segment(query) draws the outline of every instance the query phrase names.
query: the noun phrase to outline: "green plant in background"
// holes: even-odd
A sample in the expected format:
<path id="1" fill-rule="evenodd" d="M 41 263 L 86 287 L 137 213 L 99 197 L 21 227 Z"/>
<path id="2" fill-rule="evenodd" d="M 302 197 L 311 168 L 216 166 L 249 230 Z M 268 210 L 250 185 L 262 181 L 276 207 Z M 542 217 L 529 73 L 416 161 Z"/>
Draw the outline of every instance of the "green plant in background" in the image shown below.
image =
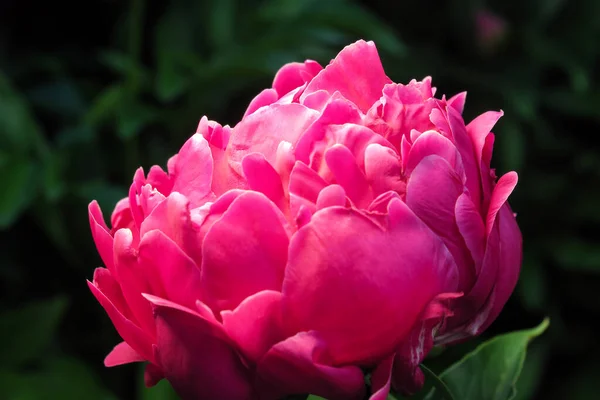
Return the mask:
<path id="1" fill-rule="evenodd" d="M 49 398 L 78 399 L 84 393 L 103 398 L 171 399 L 168 386 L 150 390 L 128 387 L 133 369 L 104 370 L 100 362 L 116 335 L 81 284 L 92 275 L 88 267 L 99 262 L 91 247 L 84 207 L 94 197 L 106 208 L 124 195 L 134 167 L 162 162 L 193 130 L 202 113 L 224 123 L 239 120 L 249 99 L 269 83 L 274 71 L 283 63 L 311 58 L 326 63 L 340 47 L 358 38 L 375 40 L 389 74 L 396 82 L 431 74 L 444 93 L 467 87 L 473 115 L 487 109 L 503 108 L 506 114 L 495 131 L 501 170 L 517 169 L 521 182 L 511 202 L 525 237 L 525 259 L 517 295 L 493 327 L 494 333 L 532 327 L 548 314 L 552 320 L 551 330 L 533 343 L 517 386 L 516 398 L 590 398 L 597 390 L 594 379 L 599 351 L 592 321 L 600 316 L 600 304 L 594 290 L 599 283 L 600 257 L 597 233 L 600 172 L 599 140 L 594 133 L 600 126 L 600 91 L 597 72 L 600 4 L 594 0 L 516 2 L 455 0 L 434 7 L 426 2 L 251 0 L 174 0 L 165 6 L 139 0 L 120 3 L 92 2 L 87 6 L 98 13 L 97 24 L 78 25 L 58 9 L 31 21 L 40 30 L 36 40 L 50 42 L 45 49 L 25 40 L 18 16 L 26 13 L 25 6 L 7 3 L 0 26 L 0 172 L 2 179 L 0 202 L 0 271 L 3 293 L 0 303 L 3 346 L 0 359 L 0 378 L 8 398 L 38 398 L 44 392 Z M 506 22 L 504 35 L 493 47 L 482 48 L 477 35 L 476 15 L 482 9 L 492 11 Z M 448 367 L 448 361 L 473 350 L 474 343 L 445 350 L 425 364 L 438 374 Z M 65 39 L 51 27 L 62 26 L 71 34 Z M 71 392 L 64 392 L 66 381 L 79 383 Z M 36 302 L 19 306 L 32 296 Z"/>

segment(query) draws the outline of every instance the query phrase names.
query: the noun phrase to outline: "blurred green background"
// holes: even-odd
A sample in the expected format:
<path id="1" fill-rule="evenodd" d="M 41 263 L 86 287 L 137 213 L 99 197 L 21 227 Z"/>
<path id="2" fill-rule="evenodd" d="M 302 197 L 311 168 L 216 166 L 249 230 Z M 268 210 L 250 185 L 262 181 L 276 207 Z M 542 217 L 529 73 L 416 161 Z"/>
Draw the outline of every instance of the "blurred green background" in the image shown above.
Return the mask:
<path id="1" fill-rule="evenodd" d="M 166 384 L 150 391 L 143 388 L 139 364 L 105 369 L 101 360 L 120 339 L 85 284 L 100 263 L 88 228 L 87 203 L 97 198 L 107 215 L 127 189 L 136 167 L 163 164 L 195 129 L 201 115 L 234 126 L 252 96 L 271 84 L 274 72 L 286 62 L 313 58 L 325 65 L 342 47 L 360 38 L 376 41 L 387 74 L 398 83 L 431 75 L 439 93 L 451 94 L 467 89 L 466 121 L 483 111 L 503 109 L 505 114 L 494 131 L 497 135 L 493 164 L 501 173 L 517 169 L 521 181 L 510 200 L 524 234 L 525 256 L 519 285 L 504 312 L 484 336 L 536 326 L 546 315 L 552 319 L 550 329 L 532 344 L 518 388 L 518 399 L 593 399 L 600 393 L 600 349 L 596 324 L 600 314 L 600 250 L 597 227 L 600 220 L 600 3 L 596 0 L 463 1 L 213 0 L 44 2 L 29 0 L 1 0 L 0 15 L 0 397 L 4 399 L 173 399 Z M 432 362 L 433 368 L 455 358 L 481 340 L 447 350 Z M 496 29 L 483 29 L 482 20 L 490 12 L 501 19 Z"/>

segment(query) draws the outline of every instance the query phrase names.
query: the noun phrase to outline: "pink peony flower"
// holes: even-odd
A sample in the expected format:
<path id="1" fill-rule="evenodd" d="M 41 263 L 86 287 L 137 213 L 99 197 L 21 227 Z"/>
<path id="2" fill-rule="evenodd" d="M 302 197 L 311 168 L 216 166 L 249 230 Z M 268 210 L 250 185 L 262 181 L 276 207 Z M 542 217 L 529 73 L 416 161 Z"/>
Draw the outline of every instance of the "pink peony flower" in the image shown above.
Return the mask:
<path id="1" fill-rule="evenodd" d="M 391 387 L 409 393 L 419 389 L 424 379 L 418 366 L 434 343 L 451 343 L 482 333 L 498 315 L 515 286 L 521 262 L 521 235 L 506 200 L 518 181 L 514 171 L 497 180 L 490 165 L 494 136 L 490 131 L 502 112 L 487 112 L 465 126 L 461 116 L 466 94 L 436 100 L 430 78 L 404 85 L 393 83 L 384 73 L 374 43 L 359 41 L 345 48 L 325 69 L 313 61 L 285 65 L 276 75 L 272 89 L 266 89 L 252 101 L 242 120 L 233 129 L 202 118 L 196 132 L 168 162 L 167 173 L 155 165 L 146 176 L 141 169 L 136 172 L 128 197 L 117 204 L 108 229 L 96 201 L 89 205 L 92 234 L 106 268 L 98 268 L 89 286 L 124 340 L 105 358 L 107 366 L 147 360 L 146 382 L 149 386 L 165 376 L 183 398 L 274 399 L 293 394 L 312 393 L 331 399 L 361 399 L 365 395 L 364 372 L 371 373 L 371 400 L 385 399 Z"/>

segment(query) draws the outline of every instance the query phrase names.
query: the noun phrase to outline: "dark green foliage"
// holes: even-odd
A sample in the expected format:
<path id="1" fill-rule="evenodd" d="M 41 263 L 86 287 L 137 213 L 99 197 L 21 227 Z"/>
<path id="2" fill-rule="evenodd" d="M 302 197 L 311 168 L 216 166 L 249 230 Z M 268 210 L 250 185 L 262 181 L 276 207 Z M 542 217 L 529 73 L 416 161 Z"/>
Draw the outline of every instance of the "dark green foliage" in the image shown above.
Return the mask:
<path id="1" fill-rule="evenodd" d="M 466 121 L 486 110 L 504 109 L 505 115 L 496 128 L 496 149 L 493 162 L 499 174 L 517 169 L 520 183 L 510 200 L 524 234 L 525 254 L 522 274 L 516 293 L 486 336 L 532 327 L 547 315 L 553 321 L 546 335 L 536 340 L 517 386 L 517 399 L 593 398 L 598 394 L 597 361 L 600 355 L 595 324 L 600 316 L 600 251 L 597 226 L 600 221 L 600 86 L 599 76 L 600 2 L 593 0 L 478 1 L 222 0 L 151 2 L 144 0 L 83 2 L 78 4 L 6 0 L 0 3 L 0 178 L 0 322 L 3 348 L 0 354 L 0 380 L 4 398 L 37 399 L 44 392 L 63 399 L 96 398 L 170 399 L 167 386 L 152 392 L 142 390 L 136 365 L 105 369 L 101 359 L 119 340 L 109 321 L 84 284 L 100 263 L 89 234 L 86 205 L 97 198 L 107 217 L 116 201 L 124 196 L 137 166 L 163 165 L 193 131 L 203 114 L 224 124 L 236 124 L 252 96 L 271 84 L 274 72 L 285 62 L 314 58 L 324 65 L 344 46 L 359 38 L 375 40 L 389 77 L 400 82 L 431 75 L 439 93 L 469 92 L 465 114 Z M 506 32 L 496 43 L 481 44 L 474 24 L 476 12 L 485 6 L 506 20 Z M 437 374 L 476 346 L 477 340 L 445 350 L 425 363 Z"/>

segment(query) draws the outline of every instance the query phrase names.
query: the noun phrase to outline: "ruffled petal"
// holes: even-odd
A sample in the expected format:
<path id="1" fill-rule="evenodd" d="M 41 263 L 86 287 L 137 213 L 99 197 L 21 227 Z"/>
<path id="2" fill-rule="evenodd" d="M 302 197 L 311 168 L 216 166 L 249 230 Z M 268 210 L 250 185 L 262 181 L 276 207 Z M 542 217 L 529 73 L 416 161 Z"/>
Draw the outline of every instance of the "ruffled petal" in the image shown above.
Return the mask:
<path id="1" fill-rule="evenodd" d="M 279 399 L 288 395 L 310 393 L 332 400 L 358 400 L 363 398 L 365 389 L 363 373 L 357 366 L 346 366 L 336 367 L 328 362 L 327 347 L 315 331 L 299 333 L 272 347 L 258 364 L 257 370 L 261 399 Z"/>
<path id="2" fill-rule="evenodd" d="M 263 290 L 280 290 L 287 258 L 287 252 L 289 240 L 284 226 L 286 222 L 280 211 L 262 194 L 249 191 L 237 197 L 219 220 L 210 229 L 203 241 L 202 287 L 206 303 L 217 313 L 222 310 L 233 310 L 246 297 Z"/>

